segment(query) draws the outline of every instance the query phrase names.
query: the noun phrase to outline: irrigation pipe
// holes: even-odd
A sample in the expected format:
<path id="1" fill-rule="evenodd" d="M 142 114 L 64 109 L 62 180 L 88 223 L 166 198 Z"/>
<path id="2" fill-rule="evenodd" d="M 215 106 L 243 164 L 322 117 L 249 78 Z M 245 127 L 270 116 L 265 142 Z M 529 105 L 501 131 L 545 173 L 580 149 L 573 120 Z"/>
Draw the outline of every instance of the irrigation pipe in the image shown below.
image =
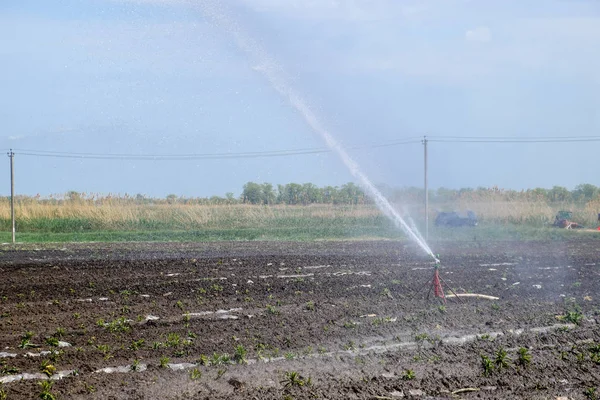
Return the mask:
<path id="1" fill-rule="evenodd" d="M 480 389 L 478 388 L 462 388 L 464 389 L 459 389 L 452 392 L 452 393 L 450 394 L 455 395 L 463 393 L 480 391 Z"/>
<path id="2" fill-rule="evenodd" d="M 485 299 L 490 300 L 499 300 L 499 298 L 497 297 L 481 294 L 467 293 L 463 293 L 461 294 L 450 294 L 445 296 L 446 298 L 463 297 L 472 297 Z"/>

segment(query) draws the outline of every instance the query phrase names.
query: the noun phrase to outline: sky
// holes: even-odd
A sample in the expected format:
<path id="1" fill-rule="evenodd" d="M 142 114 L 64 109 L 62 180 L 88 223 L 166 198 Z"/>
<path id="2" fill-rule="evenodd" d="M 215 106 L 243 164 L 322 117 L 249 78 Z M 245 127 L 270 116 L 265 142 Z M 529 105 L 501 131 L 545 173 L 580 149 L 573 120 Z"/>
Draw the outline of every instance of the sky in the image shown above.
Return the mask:
<path id="1" fill-rule="evenodd" d="M 232 193 L 239 195 L 245 182 L 341 184 L 355 180 L 333 152 L 279 157 L 178 160 L 147 160 L 46 157 L 21 154 L 31 152 L 149 155 L 218 154 L 324 148 L 325 143 L 258 70 L 274 63 L 285 74 L 291 87 L 304 98 L 324 126 L 344 146 L 374 183 L 394 187 L 423 186 L 423 137 L 549 137 L 600 136 L 600 4 L 595 0 L 193 0 L 3 0 L 0 4 L 0 150 L 15 150 L 15 184 L 17 193 L 44 196 L 73 190 L 86 193 L 200 197 Z M 568 143 L 445 143 L 432 141 L 428 144 L 430 188 L 492 187 L 518 189 L 600 183 L 598 164 L 600 142 Z M 252 57 L 237 46 L 232 30 L 256 44 L 268 58 Z M 0 196 L 10 193 L 9 157 L 0 171 Z M 415 139 L 416 143 L 379 146 Z M 223 25 L 221 17 L 233 23 Z"/>

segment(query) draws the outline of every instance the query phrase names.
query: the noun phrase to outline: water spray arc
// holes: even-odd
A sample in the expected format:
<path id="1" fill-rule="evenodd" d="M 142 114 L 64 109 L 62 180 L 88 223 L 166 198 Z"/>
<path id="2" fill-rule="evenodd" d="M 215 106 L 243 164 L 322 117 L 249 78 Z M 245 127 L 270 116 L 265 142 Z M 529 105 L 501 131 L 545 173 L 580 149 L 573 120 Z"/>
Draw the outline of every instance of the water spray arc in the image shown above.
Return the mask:
<path id="1" fill-rule="evenodd" d="M 292 107 L 299 113 L 309 127 L 321 137 L 330 149 L 335 152 L 360 185 L 373 200 L 378 208 L 400 229 L 412 240 L 437 262 L 439 261 L 429 246 L 417 232 L 409 226 L 401 216 L 361 170 L 358 165 L 349 155 L 334 137 L 322 124 L 310 107 L 297 93 L 290 84 L 281 67 L 264 50 L 260 45 L 249 37 L 232 19 L 228 18 L 222 7 L 217 3 L 209 1 L 199 8 L 216 26 L 227 31 L 233 38 L 237 47 L 241 50 L 254 62 L 259 64 L 254 69 L 262 75 L 269 82 L 273 89 L 289 102 Z"/>

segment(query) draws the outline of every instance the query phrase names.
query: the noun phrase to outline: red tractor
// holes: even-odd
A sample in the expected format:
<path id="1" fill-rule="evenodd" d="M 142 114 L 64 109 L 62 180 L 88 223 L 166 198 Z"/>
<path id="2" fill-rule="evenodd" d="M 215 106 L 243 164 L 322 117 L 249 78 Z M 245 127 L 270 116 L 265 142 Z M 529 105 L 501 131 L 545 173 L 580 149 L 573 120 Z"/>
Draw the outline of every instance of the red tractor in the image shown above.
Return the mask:
<path id="1" fill-rule="evenodd" d="M 584 228 L 584 226 L 573 221 L 572 220 L 572 211 L 559 211 L 555 217 L 555 222 L 554 220 L 553 226 L 566 229 L 579 229 Z M 600 214 L 599 217 L 600 219 Z"/>

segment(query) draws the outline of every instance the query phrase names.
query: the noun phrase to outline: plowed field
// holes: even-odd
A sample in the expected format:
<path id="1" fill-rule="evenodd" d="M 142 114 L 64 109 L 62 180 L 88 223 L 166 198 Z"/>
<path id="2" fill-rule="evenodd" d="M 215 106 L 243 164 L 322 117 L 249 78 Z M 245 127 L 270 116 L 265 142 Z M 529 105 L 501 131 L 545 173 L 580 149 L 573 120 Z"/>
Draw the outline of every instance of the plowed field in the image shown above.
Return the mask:
<path id="1" fill-rule="evenodd" d="M 4 250 L 0 253 L 0 381 L 8 399 L 38 399 L 44 381 L 54 382 L 50 392 L 60 399 L 286 399 L 332 399 L 459 398 L 510 399 L 589 398 L 600 384 L 600 241 L 433 243 L 442 260 L 440 272 L 446 292 L 485 294 L 498 300 L 475 298 L 448 299 L 446 304 L 428 294 L 432 288 L 433 263 L 412 245 L 390 241 L 289 243 L 283 242 L 244 242 L 201 244 L 67 244 L 64 248 Z"/>

